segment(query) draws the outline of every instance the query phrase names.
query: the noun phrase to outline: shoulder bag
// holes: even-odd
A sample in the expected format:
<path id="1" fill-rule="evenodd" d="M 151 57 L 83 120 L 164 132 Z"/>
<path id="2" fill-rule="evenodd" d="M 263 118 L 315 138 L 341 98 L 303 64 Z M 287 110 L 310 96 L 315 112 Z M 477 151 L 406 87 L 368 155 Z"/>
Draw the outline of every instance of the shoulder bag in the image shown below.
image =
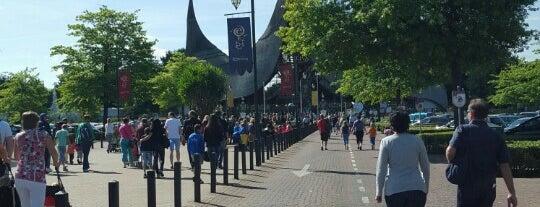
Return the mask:
<path id="1" fill-rule="evenodd" d="M 448 181 L 453 184 L 460 185 L 465 184 L 467 181 L 468 172 L 469 168 L 469 159 L 467 142 L 462 138 L 461 143 L 462 141 L 461 147 L 463 148 L 458 150 L 463 150 L 463 153 L 459 153 L 459 157 L 457 153 L 453 160 L 449 162 L 445 170 L 445 174 Z M 470 137 L 470 132 L 468 134 Z M 461 129 L 465 130 L 465 128 Z"/>

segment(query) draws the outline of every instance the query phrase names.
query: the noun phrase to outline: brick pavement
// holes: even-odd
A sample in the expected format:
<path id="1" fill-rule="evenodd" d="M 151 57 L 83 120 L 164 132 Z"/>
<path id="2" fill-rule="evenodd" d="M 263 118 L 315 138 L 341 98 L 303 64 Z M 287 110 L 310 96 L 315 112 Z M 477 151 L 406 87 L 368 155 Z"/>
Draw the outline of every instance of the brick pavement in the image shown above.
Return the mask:
<path id="1" fill-rule="evenodd" d="M 333 135 L 329 143 L 329 151 L 320 152 L 318 133 L 313 133 L 305 139 L 264 163 L 253 171 L 249 170 L 247 175 L 240 174 L 240 180 L 233 180 L 233 154 L 231 148 L 230 157 L 229 186 L 221 185 L 222 179 L 219 170 L 217 193 L 210 193 L 208 162 L 204 164 L 202 178 L 206 183 L 201 186 L 202 203 L 194 203 L 193 191 L 192 172 L 184 166 L 182 172 L 182 206 L 385 206 L 373 203 L 375 187 L 375 167 L 378 151 L 366 150 L 362 151 L 352 150 L 352 153 L 344 150 L 341 139 Z M 72 205 L 76 207 L 108 206 L 108 195 L 107 182 L 117 179 L 120 183 L 120 206 L 146 206 L 146 180 L 142 178 L 142 169 L 122 168 L 121 154 L 117 153 L 108 154 L 96 144 L 90 155 L 92 173 L 83 173 L 80 165 L 69 166 L 70 172 L 62 173 L 64 183 L 69 194 Z M 455 187 L 446 181 L 443 173 L 445 162 L 443 156 L 430 156 L 432 180 L 426 206 L 455 206 Z M 519 178 L 514 180 L 516 186 L 520 206 L 538 206 L 540 191 L 540 178 Z M 165 171 L 165 179 L 157 179 L 157 206 L 173 206 L 173 188 L 172 171 Z M 499 177 L 495 206 L 504 206 L 505 188 L 503 181 Z M 308 172 L 312 172 L 300 178 L 294 175 L 291 171 L 300 171 L 306 164 L 310 164 Z M 187 164 L 187 154 L 182 147 L 182 162 Z M 57 179 L 49 174 L 46 179 L 50 184 Z M 168 152 L 166 150 L 166 163 L 169 163 Z M 353 135 L 350 143 L 354 143 Z"/>

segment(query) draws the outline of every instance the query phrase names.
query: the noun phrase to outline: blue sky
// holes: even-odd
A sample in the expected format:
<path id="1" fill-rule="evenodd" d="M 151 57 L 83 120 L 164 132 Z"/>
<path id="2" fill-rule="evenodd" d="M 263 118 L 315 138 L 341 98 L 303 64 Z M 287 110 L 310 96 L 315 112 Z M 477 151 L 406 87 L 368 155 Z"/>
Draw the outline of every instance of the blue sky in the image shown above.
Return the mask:
<path id="1" fill-rule="evenodd" d="M 157 56 L 164 54 L 168 50 L 173 50 L 185 47 L 187 6 L 189 0 L 158 0 L 154 1 L 140 0 L 51 0 L 44 1 L 35 0 L 0 0 L 0 73 L 7 72 L 16 72 L 28 67 L 35 67 L 40 79 L 44 81 L 46 87 L 52 88 L 54 82 L 58 81 L 56 77 L 59 72 L 52 71 L 52 66 L 57 65 L 61 60 L 60 56 L 50 57 L 50 48 L 56 45 L 73 45 L 76 40 L 67 35 L 67 25 L 76 23 L 74 18 L 86 10 L 94 12 L 98 10 L 101 5 L 105 5 L 114 10 L 132 12 L 139 9 L 138 20 L 144 22 L 143 26 L 150 38 L 159 40 L 154 49 Z M 226 21 L 224 14 L 236 12 L 229 0 L 194 0 L 195 13 L 198 19 L 201 28 L 210 41 L 223 50 L 227 50 Z M 264 31 L 275 6 L 276 0 L 256 0 L 255 4 L 256 24 L 256 35 L 258 39 Z M 532 29 L 540 29 L 540 12 L 535 12 L 530 15 L 527 21 Z M 250 11 L 250 0 L 243 0 L 237 12 Z M 537 59 L 538 55 L 528 51 L 519 55 L 529 60 Z M 536 2 L 536 7 L 540 7 L 540 3 Z"/>

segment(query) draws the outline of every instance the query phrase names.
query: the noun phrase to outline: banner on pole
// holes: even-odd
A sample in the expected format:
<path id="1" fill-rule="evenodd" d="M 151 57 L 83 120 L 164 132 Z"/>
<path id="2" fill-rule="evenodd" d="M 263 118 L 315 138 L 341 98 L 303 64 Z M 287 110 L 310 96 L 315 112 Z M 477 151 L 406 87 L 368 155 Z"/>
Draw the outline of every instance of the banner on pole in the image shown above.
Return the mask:
<path id="1" fill-rule="evenodd" d="M 246 17 L 240 18 L 228 18 L 227 21 L 228 28 L 229 60 L 229 73 L 231 74 L 236 72 L 241 75 L 247 71 L 251 74 L 253 65 L 252 62 L 252 52 L 251 37 L 250 18 Z"/>
<path id="2" fill-rule="evenodd" d="M 316 91 L 312 91 L 311 102 L 313 107 L 314 106 L 318 106 L 318 92 Z"/>
<path id="3" fill-rule="evenodd" d="M 279 71 L 281 75 L 280 77 L 281 81 L 280 90 L 280 95 L 284 96 L 288 96 L 292 95 L 294 87 L 294 76 L 292 67 L 288 64 L 283 63 L 279 65 Z"/>
<path id="4" fill-rule="evenodd" d="M 118 75 L 118 91 L 120 100 L 125 101 L 129 99 L 131 94 L 130 87 L 130 71 L 128 70 L 119 70 Z"/>
<path id="5" fill-rule="evenodd" d="M 234 98 L 233 93 L 231 87 L 230 85 L 227 91 L 226 97 L 227 101 L 227 107 L 229 108 L 233 108 L 234 106 Z"/>

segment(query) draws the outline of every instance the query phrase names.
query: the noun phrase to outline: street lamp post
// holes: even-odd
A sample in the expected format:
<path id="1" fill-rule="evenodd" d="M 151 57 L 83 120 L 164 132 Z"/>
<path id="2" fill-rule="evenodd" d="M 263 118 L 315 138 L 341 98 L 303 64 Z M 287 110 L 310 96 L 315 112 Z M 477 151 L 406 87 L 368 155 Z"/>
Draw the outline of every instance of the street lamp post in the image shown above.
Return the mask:
<path id="1" fill-rule="evenodd" d="M 318 105 L 320 105 L 319 100 L 319 77 L 320 73 L 318 72 L 314 75 L 316 75 L 316 81 L 317 97 L 317 115 L 321 114 L 320 113 L 320 109 L 319 111 L 320 106 Z"/>

